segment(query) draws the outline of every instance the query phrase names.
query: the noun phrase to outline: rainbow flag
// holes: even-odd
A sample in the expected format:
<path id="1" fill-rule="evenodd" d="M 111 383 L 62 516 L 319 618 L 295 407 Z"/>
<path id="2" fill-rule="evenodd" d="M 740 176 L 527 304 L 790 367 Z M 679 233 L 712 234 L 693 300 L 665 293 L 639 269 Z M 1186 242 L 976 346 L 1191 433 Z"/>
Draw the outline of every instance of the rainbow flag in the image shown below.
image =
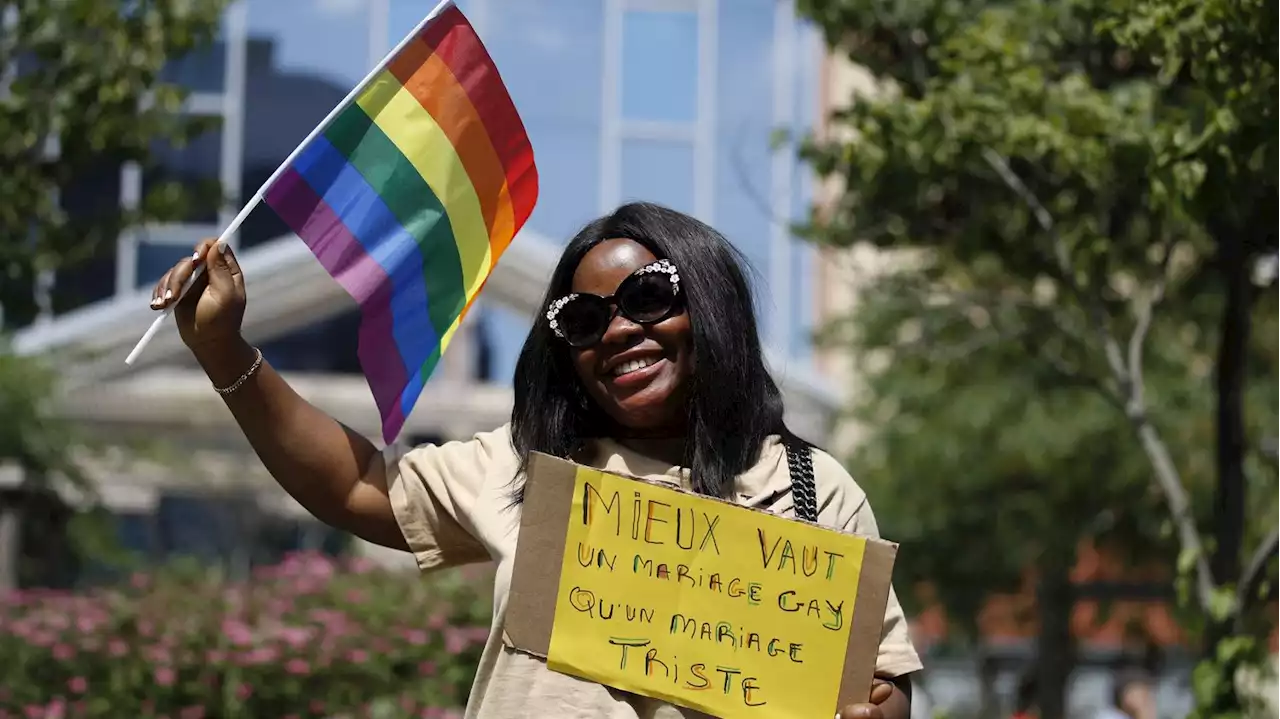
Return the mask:
<path id="1" fill-rule="evenodd" d="M 381 416 L 384 441 L 394 441 L 433 370 L 497 260 L 532 212 L 538 193 L 537 173 L 529 140 L 497 69 L 471 25 L 451 1 L 443 2 L 393 53 L 316 135 L 300 149 L 266 191 L 264 199 L 312 251 L 324 267 L 359 304 L 362 314 L 358 354 Z"/>

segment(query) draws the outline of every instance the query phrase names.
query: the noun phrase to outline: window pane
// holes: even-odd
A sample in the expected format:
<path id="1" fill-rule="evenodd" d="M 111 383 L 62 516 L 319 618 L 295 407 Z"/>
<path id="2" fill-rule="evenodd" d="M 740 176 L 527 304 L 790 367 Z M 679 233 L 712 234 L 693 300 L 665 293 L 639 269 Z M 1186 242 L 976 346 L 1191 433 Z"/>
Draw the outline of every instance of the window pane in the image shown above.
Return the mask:
<path id="1" fill-rule="evenodd" d="M 773 28 L 774 0 L 735 0 L 719 4 L 719 35 L 717 64 L 716 191 L 715 224 L 746 256 L 755 271 L 755 292 L 759 315 L 763 321 L 780 301 L 769 300 L 770 241 L 774 218 L 770 205 L 772 182 L 770 136 L 773 125 Z"/>
<path id="2" fill-rule="evenodd" d="M 389 0 L 388 11 L 387 50 L 391 49 L 420 23 L 438 4 L 437 0 Z M 479 22 L 475 0 L 458 0 L 454 3 L 473 25 Z M 483 28 L 476 27 L 480 32 L 484 32 Z M 487 0 L 492 4 L 494 0 Z"/>
<path id="3" fill-rule="evenodd" d="M 158 243 L 139 241 L 137 249 L 136 288 L 148 288 L 153 286 L 178 260 L 191 255 L 191 246 L 186 244 Z"/>
<path id="4" fill-rule="evenodd" d="M 323 0 L 248 0 L 248 44 L 241 202 L 245 202 L 288 155 L 369 70 L 369 14 L 366 2 Z M 255 211 L 241 231 L 241 244 L 249 247 L 290 233 L 270 210 Z"/>
<path id="5" fill-rule="evenodd" d="M 56 270 L 53 300 L 56 313 L 72 310 L 92 302 L 108 298 L 115 294 L 115 286 L 117 254 L 114 240 L 95 248 L 92 258 L 61 266 Z M 112 214 L 118 211 L 121 191 L 121 162 L 105 160 L 83 169 L 64 187 L 60 197 L 62 206 L 76 222 L 93 222 L 94 218 Z"/>
<path id="6" fill-rule="evenodd" d="M 690 122 L 696 119 L 698 62 L 698 29 L 697 14 L 690 12 L 627 11 L 623 18 L 622 71 L 622 114 L 624 119 Z"/>
<path id="7" fill-rule="evenodd" d="M 627 139 L 622 143 L 622 193 L 624 201 L 641 200 L 655 202 L 686 213 L 692 213 L 694 188 L 694 151 L 691 143 L 674 141 L 659 141 Z"/>
<path id="8" fill-rule="evenodd" d="M 284 335 L 277 336 L 263 343 L 261 349 L 265 358 L 275 368 L 285 371 L 349 374 L 357 374 L 361 372 L 358 355 L 358 334 L 360 315 L 358 310 L 353 309 L 321 322 L 307 325 Z"/>
<path id="9" fill-rule="evenodd" d="M 144 198 L 163 183 L 177 183 L 183 187 L 186 194 L 184 198 L 186 210 L 181 221 L 196 223 L 216 223 L 217 218 L 222 141 L 221 122 L 216 122 L 206 131 L 182 145 L 156 140 L 151 147 L 153 166 L 146 168 L 143 173 L 142 186 Z"/>
<path id="10" fill-rule="evenodd" d="M 184 56 L 170 61 L 162 71 L 161 76 L 165 82 L 180 85 L 193 92 L 208 93 L 219 93 L 224 90 L 226 45 L 224 39 L 218 38 L 210 45 L 196 49 Z"/>
<path id="11" fill-rule="evenodd" d="M 477 328 L 477 350 L 480 360 L 478 379 L 502 386 L 511 386 L 518 357 L 532 325 L 531 315 L 496 304 L 486 305 Z"/>
<path id="12" fill-rule="evenodd" d="M 603 7 L 601 0 L 521 0 L 517 2 L 490 0 L 483 40 L 503 78 L 524 123 L 538 161 L 539 200 L 527 227 L 558 242 L 566 242 L 583 224 L 596 216 L 599 205 Z"/>

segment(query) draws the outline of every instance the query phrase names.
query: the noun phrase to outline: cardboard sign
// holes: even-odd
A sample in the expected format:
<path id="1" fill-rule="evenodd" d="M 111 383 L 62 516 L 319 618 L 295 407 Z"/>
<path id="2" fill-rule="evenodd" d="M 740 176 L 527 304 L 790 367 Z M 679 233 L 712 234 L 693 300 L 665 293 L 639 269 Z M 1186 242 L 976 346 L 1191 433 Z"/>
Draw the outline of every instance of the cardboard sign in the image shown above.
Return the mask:
<path id="1" fill-rule="evenodd" d="M 878 652 L 896 544 L 847 534 L 644 481 L 609 474 L 539 454 L 531 462 L 503 639 L 514 648 L 545 658 L 553 670 L 722 717 L 830 717 L 843 705 L 867 700 Z"/>

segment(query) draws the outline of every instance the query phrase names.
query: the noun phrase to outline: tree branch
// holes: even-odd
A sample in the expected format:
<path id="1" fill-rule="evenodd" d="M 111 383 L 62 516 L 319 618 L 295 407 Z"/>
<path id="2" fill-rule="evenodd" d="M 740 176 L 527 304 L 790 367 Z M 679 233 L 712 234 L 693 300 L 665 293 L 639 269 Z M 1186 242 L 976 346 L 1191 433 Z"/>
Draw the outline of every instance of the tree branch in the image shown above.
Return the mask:
<path id="1" fill-rule="evenodd" d="M 1236 604 L 1237 614 L 1235 618 L 1236 629 L 1241 630 L 1246 609 L 1257 594 L 1258 589 L 1265 576 L 1266 565 L 1280 550 L 1280 530 L 1273 528 L 1269 534 L 1255 549 L 1241 576 L 1236 597 Z"/>
<path id="2" fill-rule="evenodd" d="M 1005 184 L 1028 206 L 1037 223 L 1050 236 L 1053 246 L 1053 257 L 1058 270 L 1067 286 L 1082 304 L 1093 316 L 1097 333 L 1109 366 L 1116 377 L 1123 395 L 1130 395 L 1131 381 L 1118 342 L 1107 328 L 1105 308 L 1094 297 L 1090 295 L 1076 278 L 1071 262 L 1070 252 L 1065 240 L 1058 231 L 1052 216 L 1035 195 L 1012 169 L 1005 158 L 991 148 L 984 148 L 982 152 L 984 158 Z M 1124 396 L 1126 402 L 1130 397 Z"/>
<path id="3" fill-rule="evenodd" d="M 1105 309 L 1098 297 L 1087 292 L 1076 278 L 1068 248 L 1050 213 L 1012 169 L 1004 157 L 990 148 L 983 148 L 982 156 L 1006 185 L 1027 205 L 1036 221 L 1052 240 L 1054 258 L 1067 286 L 1092 316 L 1108 364 L 1117 382 L 1120 400 L 1154 469 L 1157 482 L 1164 494 L 1182 546 L 1195 555 L 1195 584 L 1197 601 L 1206 612 L 1210 609 L 1215 585 L 1204 545 L 1190 510 L 1189 498 L 1166 444 L 1146 413 L 1141 369 L 1142 348 L 1152 320 L 1155 306 L 1163 294 L 1167 270 L 1162 270 L 1158 290 L 1139 305 L 1134 333 L 1130 338 L 1128 362 L 1137 364 L 1127 364 L 1119 342 L 1109 329 Z M 1171 253 L 1166 251 L 1165 263 Z"/>
<path id="4" fill-rule="evenodd" d="M 1149 295 L 1144 299 L 1137 300 L 1135 310 L 1135 326 L 1129 339 L 1128 348 L 1128 369 L 1131 381 L 1130 393 L 1132 406 L 1139 409 L 1145 408 L 1145 393 L 1144 358 L 1145 342 L 1150 330 L 1156 308 L 1163 301 L 1168 281 L 1168 275 L 1174 244 L 1171 236 L 1162 242 L 1164 252 L 1155 281 Z"/>

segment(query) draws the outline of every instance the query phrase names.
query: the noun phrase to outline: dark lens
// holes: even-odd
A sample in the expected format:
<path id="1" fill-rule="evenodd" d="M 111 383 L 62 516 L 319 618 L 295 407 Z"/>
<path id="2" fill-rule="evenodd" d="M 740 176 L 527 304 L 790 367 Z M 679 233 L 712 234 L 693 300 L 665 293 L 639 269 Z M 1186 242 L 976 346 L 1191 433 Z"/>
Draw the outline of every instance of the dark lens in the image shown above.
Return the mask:
<path id="1" fill-rule="evenodd" d="M 564 305 L 557 316 L 559 326 L 567 342 L 576 348 L 593 344 L 598 341 L 607 328 L 611 313 L 610 307 L 599 298 L 590 296 L 579 296 Z"/>
<path id="2" fill-rule="evenodd" d="M 619 291 L 618 298 L 620 308 L 625 315 L 634 321 L 642 323 L 656 322 L 665 318 L 673 309 L 676 298 L 676 293 L 668 275 L 656 273 L 635 276 Z"/>

